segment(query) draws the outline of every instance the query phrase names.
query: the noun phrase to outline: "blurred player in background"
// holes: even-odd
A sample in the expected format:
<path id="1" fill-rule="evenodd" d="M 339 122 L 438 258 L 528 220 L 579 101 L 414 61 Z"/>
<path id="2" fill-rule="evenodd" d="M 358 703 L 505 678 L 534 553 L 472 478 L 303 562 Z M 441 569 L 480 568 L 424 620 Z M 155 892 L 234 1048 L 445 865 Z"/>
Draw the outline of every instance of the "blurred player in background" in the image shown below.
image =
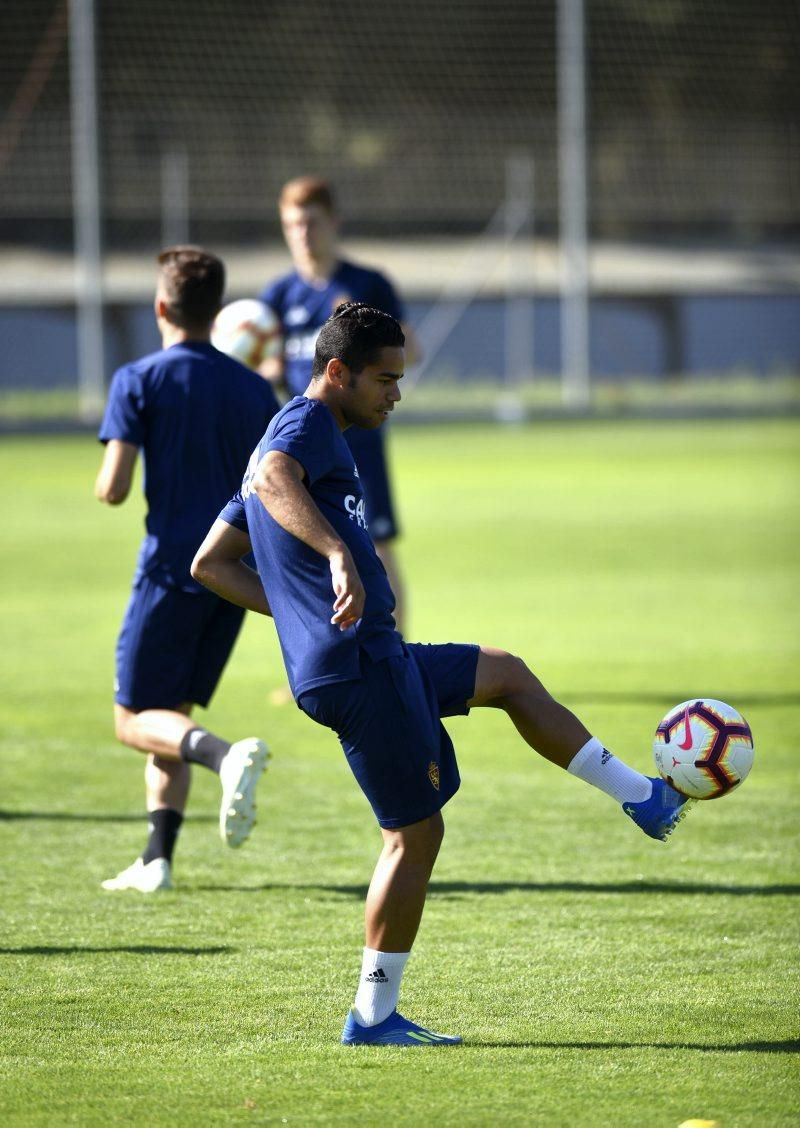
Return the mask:
<path id="1" fill-rule="evenodd" d="M 350 766 L 379 823 L 384 843 L 367 895 L 361 981 L 341 1038 L 347 1044 L 434 1046 L 461 1042 L 460 1036 L 439 1035 L 404 1018 L 396 1009 L 401 980 L 422 916 L 428 884 L 444 832 L 441 810 L 461 783 L 453 745 L 440 719 L 484 706 L 505 711 L 524 741 L 544 757 L 613 797 L 648 836 L 664 839 L 673 831 L 687 800 L 662 780 L 648 778 L 614 757 L 567 708 L 556 702 L 522 660 L 500 649 L 466 644 L 406 644 L 393 626 L 393 596 L 366 527 L 362 491 L 343 433 L 351 425 L 379 429 L 400 399 L 399 383 L 404 372 L 403 333 L 397 320 L 364 305 L 350 304 L 338 309 L 319 334 L 310 385 L 278 413 L 253 455 L 240 491 L 221 513 L 196 556 L 192 574 L 232 602 L 274 617 L 293 693 L 302 711 L 338 734 Z M 259 574 L 241 561 L 253 547 Z"/>
<path id="2" fill-rule="evenodd" d="M 260 369 L 263 375 L 286 388 L 290 395 L 301 395 L 308 386 L 317 334 L 336 307 L 346 301 L 362 302 L 383 311 L 403 322 L 403 306 L 392 284 L 383 274 L 339 257 L 338 238 L 340 223 L 330 183 L 317 177 L 305 176 L 286 182 L 279 197 L 279 210 L 283 233 L 295 268 L 266 287 L 259 297 L 279 316 L 284 340 L 284 356 L 279 359 L 266 361 Z M 386 570 L 396 601 L 395 618 L 398 630 L 403 631 L 405 602 L 404 589 L 393 545 L 398 532 L 387 463 L 384 434 L 380 431 L 351 427 L 346 433 L 346 440 L 354 456 L 366 501 L 366 518 L 376 550 Z M 418 345 L 410 327 L 404 323 L 407 364 L 412 364 L 421 359 Z"/>
<path id="3" fill-rule="evenodd" d="M 171 861 L 189 790 L 191 762 L 218 773 L 222 788 L 220 834 L 231 847 L 247 839 L 255 819 L 255 787 L 269 755 L 263 742 L 252 737 L 230 744 L 190 719 L 193 705 L 207 706 L 238 635 L 244 613 L 198 585 L 190 575 L 191 560 L 209 525 L 239 483 L 250 454 L 279 405 L 268 382 L 213 347 L 209 341 L 211 325 L 221 303 L 226 278 L 222 261 L 198 247 L 178 246 L 160 253 L 155 309 L 163 350 L 123 366 L 115 373 L 99 437 L 106 447 L 94 489 L 98 499 L 115 507 L 129 494 L 139 449 L 143 454 L 147 506 L 146 531 L 133 581 L 133 588 L 116 647 L 115 731 L 120 741 L 147 754 L 145 778 L 149 836 L 142 856 L 115 877 L 102 882 L 105 889 L 151 892 L 171 886 Z"/>

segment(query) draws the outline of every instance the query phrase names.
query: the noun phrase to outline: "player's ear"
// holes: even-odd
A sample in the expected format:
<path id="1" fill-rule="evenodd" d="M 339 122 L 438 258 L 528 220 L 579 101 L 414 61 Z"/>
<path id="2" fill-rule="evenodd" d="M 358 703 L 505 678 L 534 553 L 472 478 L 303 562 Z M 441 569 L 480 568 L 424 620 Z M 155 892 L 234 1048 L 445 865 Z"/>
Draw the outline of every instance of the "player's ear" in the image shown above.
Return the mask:
<path id="1" fill-rule="evenodd" d="M 327 363 L 326 370 L 326 374 L 332 383 L 338 387 L 342 387 L 349 378 L 349 369 L 339 358 L 333 358 Z"/>

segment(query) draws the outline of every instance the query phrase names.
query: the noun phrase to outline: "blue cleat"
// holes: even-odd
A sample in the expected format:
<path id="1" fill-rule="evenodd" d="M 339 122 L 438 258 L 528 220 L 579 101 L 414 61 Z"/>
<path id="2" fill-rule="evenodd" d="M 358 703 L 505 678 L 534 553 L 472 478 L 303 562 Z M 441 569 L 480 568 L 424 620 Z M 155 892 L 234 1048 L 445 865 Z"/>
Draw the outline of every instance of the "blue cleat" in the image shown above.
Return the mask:
<path id="1" fill-rule="evenodd" d="M 627 802 L 622 804 L 623 810 L 646 834 L 652 838 L 665 841 L 685 815 L 691 805 L 690 801 L 661 778 L 652 778 L 652 793 L 649 799 L 637 803 Z"/>
<path id="2" fill-rule="evenodd" d="M 341 1040 L 344 1045 L 395 1045 L 399 1046 L 448 1045 L 461 1044 L 463 1040 L 460 1036 L 453 1036 L 438 1034 L 415 1024 L 401 1015 L 395 1010 L 383 1021 L 371 1027 L 365 1027 L 360 1024 L 351 1010 L 346 1020 Z"/>

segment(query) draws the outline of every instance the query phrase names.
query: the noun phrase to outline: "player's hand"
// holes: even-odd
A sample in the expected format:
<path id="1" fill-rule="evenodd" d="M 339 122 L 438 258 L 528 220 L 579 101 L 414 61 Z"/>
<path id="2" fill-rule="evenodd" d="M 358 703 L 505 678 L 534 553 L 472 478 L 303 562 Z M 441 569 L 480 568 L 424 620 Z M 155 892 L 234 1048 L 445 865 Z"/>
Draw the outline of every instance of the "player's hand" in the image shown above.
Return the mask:
<path id="1" fill-rule="evenodd" d="M 354 625 L 363 615 L 366 595 L 355 565 L 349 552 L 338 552 L 329 557 L 333 588 L 336 597 L 333 607 L 334 613 L 330 622 L 343 631 Z"/>

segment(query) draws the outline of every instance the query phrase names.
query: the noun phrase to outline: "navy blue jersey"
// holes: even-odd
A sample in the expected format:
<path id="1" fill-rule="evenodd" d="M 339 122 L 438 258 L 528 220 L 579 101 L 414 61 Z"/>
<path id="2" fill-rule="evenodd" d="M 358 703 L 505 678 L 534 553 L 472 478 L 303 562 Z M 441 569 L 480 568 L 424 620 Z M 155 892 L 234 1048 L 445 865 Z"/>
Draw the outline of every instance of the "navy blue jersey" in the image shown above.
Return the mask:
<path id="1" fill-rule="evenodd" d="M 116 438 L 141 448 L 144 460 L 144 490 L 147 501 L 146 534 L 140 553 L 137 575 L 145 574 L 165 584 L 189 591 L 202 590 L 190 576 L 190 562 L 221 508 L 239 484 L 250 453 L 279 406 L 268 382 L 206 342 L 180 343 L 123 366 L 114 374 L 99 438 L 103 443 Z"/>
<path id="2" fill-rule="evenodd" d="M 399 297 L 389 280 L 379 272 L 341 260 L 328 282 L 318 287 L 306 281 L 295 271 L 286 274 L 264 289 L 259 298 L 275 311 L 281 323 L 284 341 L 285 380 L 292 395 L 302 395 L 309 383 L 317 335 L 322 326 L 339 304 L 346 301 L 363 302 L 402 321 L 403 311 Z"/>
<path id="3" fill-rule="evenodd" d="M 274 617 L 291 688 L 295 696 L 322 684 L 357 679 L 361 676 L 359 651 L 362 647 L 374 661 L 402 653 L 402 642 L 393 622 L 394 597 L 382 564 L 376 553 L 366 525 L 363 496 L 352 455 L 330 410 L 320 401 L 295 396 L 274 418 L 251 458 L 242 486 L 220 515 L 226 522 L 249 533 L 259 573 Z M 350 550 L 366 593 L 365 613 L 355 626 L 343 631 L 330 622 L 335 597 L 328 560 L 283 529 L 269 514 L 251 487 L 260 460 L 270 450 L 285 452 L 305 468 L 305 484 L 315 504 Z"/>

